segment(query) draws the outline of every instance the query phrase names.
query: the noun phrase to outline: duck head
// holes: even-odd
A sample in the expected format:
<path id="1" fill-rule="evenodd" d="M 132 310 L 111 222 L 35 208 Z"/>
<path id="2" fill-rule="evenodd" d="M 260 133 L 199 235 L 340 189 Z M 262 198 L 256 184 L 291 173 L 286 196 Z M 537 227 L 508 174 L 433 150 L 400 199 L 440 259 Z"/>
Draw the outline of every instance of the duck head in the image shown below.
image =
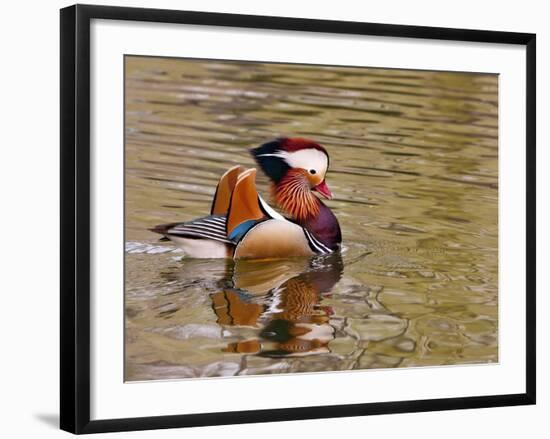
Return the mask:
<path id="1" fill-rule="evenodd" d="M 303 220 L 318 214 L 321 202 L 312 192 L 316 192 L 329 200 L 333 196 L 324 180 L 329 164 L 329 157 L 325 148 L 313 141 L 301 138 L 280 138 L 250 150 L 253 156 L 260 167 L 271 180 L 274 198 L 282 209 L 299 220 Z"/>

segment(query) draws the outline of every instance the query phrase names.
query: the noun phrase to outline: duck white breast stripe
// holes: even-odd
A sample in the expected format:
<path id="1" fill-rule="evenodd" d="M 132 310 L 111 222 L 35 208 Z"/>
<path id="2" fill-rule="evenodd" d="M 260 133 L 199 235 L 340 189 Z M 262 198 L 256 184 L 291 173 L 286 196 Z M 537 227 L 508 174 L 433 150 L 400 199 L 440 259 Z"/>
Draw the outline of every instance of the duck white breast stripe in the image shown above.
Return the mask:
<path id="1" fill-rule="evenodd" d="M 304 231 L 309 243 L 319 252 L 323 254 L 332 253 L 332 250 L 322 243 L 315 238 L 307 229 L 303 228 Z"/>
<path id="2" fill-rule="evenodd" d="M 328 253 L 332 253 L 333 251 L 333 250 L 324 244 L 312 235 L 312 239 L 321 247 Z"/>
<path id="3" fill-rule="evenodd" d="M 308 236 L 308 242 L 311 248 L 315 253 L 320 254 L 324 254 L 326 253 L 323 249 L 319 248 Z"/>
<path id="4" fill-rule="evenodd" d="M 259 195 L 258 197 L 261 205 L 264 210 L 271 218 L 289 222 L 288 221 L 288 220 L 282 216 L 282 215 L 275 211 L 272 207 L 267 204 L 263 198 Z"/>
<path id="5" fill-rule="evenodd" d="M 325 247 L 323 244 L 311 237 L 311 242 L 316 249 L 322 254 L 327 254 L 331 253 L 331 250 Z"/>
<path id="6" fill-rule="evenodd" d="M 316 243 L 326 250 L 328 252 L 332 252 L 333 250 L 327 246 L 315 237 L 316 236 L 311 235 L 312 237 L 312 239 L 314 239 Z"/>

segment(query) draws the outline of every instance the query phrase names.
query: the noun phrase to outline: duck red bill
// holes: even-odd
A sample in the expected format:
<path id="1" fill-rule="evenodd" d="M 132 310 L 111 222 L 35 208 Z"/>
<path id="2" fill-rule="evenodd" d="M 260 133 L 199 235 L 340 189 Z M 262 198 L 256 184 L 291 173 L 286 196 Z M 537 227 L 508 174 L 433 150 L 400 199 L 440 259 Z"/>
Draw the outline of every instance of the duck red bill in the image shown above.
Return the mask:
<path id="1" fill-rule="evenodd" d="M 332 194 L 327 185 L 324 179 L 323 181 L 313 188 L 313 190 L 318 192 L 324 197 L 328 199 L 332 199 Z"/>

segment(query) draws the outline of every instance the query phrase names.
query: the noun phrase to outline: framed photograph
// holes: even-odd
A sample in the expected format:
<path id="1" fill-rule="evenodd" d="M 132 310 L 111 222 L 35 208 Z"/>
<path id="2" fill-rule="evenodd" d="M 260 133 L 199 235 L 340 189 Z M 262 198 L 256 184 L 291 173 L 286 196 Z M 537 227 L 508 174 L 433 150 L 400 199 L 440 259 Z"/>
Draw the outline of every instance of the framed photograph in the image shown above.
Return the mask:
<path id="1" fill-rule="evenodd" d="M 535 34 L 179 11 L 78 5 L 61 10 L 61 428 L 74 433 L 86 433 L 535 404 Z"/>

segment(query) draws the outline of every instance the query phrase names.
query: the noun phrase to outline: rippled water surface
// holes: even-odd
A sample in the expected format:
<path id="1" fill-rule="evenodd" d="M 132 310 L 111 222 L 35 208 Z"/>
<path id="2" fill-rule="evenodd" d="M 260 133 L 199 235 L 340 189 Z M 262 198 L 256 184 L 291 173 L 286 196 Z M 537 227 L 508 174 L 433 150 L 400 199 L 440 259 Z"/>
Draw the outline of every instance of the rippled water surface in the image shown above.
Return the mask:
<path id="1" fill-rule="evenodd" d="M 497 362 L 498 290 L 498 138 L 498 78 L 494 75 L 151 58 L 126 57 L 126 83 L 126 380 L 139 380 L 480 363 Z M 336 197 L 327 203 L 341 222 L 344 248 L 341 254 L 323 258 L 264 261 L 188 260 L 169 242 L 163 242 L 146 229 L 160 223 L 189 220 L 208 213 L 218 177 L 233 164 L 254 165 L 247 149 L 279 136 L 310 137 L 327 147 L 332 161 L 326 181 Z M 258 186 L 268 199 L 267 180 L 258 173 Z"/>

